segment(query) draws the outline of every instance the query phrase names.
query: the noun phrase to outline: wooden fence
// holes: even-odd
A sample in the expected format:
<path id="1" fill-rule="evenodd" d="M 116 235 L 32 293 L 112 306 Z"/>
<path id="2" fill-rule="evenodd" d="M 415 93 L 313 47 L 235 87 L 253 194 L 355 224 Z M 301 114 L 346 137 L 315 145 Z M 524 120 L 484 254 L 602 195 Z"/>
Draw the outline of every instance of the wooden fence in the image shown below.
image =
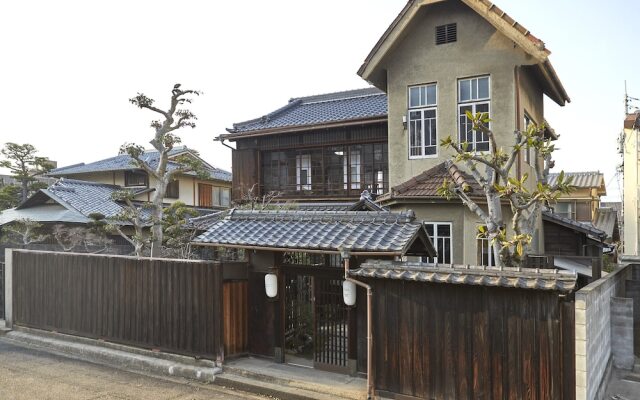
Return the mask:
<path id="1" fill-rule="evenodd" d="M 562 301 L 557 293 L 536 290 L 411 282 L 377 279 L 372 281 L 374 293 L 374 349 L 375 387 L 383 394 L 396 393 L 412 398 L 445 399 L 573 399 L 575 392 L 574 358 L 573 301 Z"/>
<path id="2" fill-rule="evenodd" d="M 193 355 L 211 359 L 219 359 L 223 356 L 222 327 L 222 265 L 218 263 L 161 259 L 142 259 L 131 257 L 25 251 L 13 251 L 13 322 L 17 325 L 55 331 L 188 355 Z"/>

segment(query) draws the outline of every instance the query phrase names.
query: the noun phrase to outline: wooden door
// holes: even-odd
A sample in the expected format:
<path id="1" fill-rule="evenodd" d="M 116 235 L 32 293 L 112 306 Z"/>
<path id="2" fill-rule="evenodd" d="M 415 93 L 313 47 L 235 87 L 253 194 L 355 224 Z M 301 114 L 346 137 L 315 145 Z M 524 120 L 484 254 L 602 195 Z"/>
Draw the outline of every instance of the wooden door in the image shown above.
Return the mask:
<path id="1" fill-rule="evenodd" d="M 213 207 L 213 199 L 212 194 L 213 190 L 213 186 L 208 184 L 198 183 L 198 191 L 199 199 L 198 206 L 203 207 Z"/>

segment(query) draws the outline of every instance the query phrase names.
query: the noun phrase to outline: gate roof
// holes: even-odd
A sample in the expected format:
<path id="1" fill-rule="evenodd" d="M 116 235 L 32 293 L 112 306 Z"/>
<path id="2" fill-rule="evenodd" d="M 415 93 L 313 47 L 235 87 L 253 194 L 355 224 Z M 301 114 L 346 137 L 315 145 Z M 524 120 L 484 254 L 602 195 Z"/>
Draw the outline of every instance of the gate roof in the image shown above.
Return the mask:
<path id="1" fill-rule="evenodd" d="M 315 211 L 293 210 L 263 211 L 229 210 L 225 216 L 210 226 L 208 230 L 194 240 L 194 245 L 203 245 L 260 249 L 279 251 L 298 251 L 336 253 L 346 251 L 354 255 L 362 254 L 397 256 L 405 255 L 428 256 L 435 256 L 436 252 L 421 221 L 416 220 L 415 215 L 412 211 L 397 213 L 382 211 Z"/>

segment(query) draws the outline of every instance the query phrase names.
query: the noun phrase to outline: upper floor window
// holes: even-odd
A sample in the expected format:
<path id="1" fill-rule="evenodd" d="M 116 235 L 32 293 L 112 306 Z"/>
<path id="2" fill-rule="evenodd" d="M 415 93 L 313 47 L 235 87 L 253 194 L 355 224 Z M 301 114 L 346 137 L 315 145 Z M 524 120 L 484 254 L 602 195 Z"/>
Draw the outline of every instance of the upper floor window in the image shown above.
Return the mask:
<path id="1" fill-rule="evenodd" d="M 437 155 L 437 88 L 436 84 L 430 84 L 428 85 L 415 86 L 409 88 L 409 114 L 408 119 L 409 141 L 409 154 L 410 158 L 417 158 Z"/>
<path id="2" fill-rule="evenodd" d="M 165 195 L 166 198 L 178 199 L 179 197 L 179 181 L 177 180 L 173 180 L 167 185 Z"/>
<path id="3" fill-rule="evenodd" d="M 140 186 L 148 186 L 148 176 L 145 172 L 139 171 L 125 171 L 124 175 L 125 181 L 125 187 Z"/>
<path id="4" fill-rule="evenodd" d="M 311 190 L 311 154 L 301 154 L 296 156 L 296 178 L 297 190 Z"/>
<path id="5" fill-rule="evenodd" d="M 427 262 L 433 263 L 448 264 L 452 264 L 452 224 L 439 222 L 438 223 L 428 222 L 424 224 L 427 232 L 437 252 L 437 258 L 427 258 Z"/>
<path id="6" fill-rule="evenodd" d="M 450 24 L 436 26 L 436 45 L 439 45 L 458 41 L 457 40 L 457 23 L 452 23 Z"/>
<path id="7" fill-rule="evenodd" d="M 532 159 L 536 157 L 532 154 L 534 150 L 530 148 L 529 145 L 525 145 L 523 149 L 524 153 L 524 161 L 528 164 L 533 166 Z M 524 129 L 525 133 L 527 131 L 529 127 L 533 122 L 530 117 L 526 114 L 525 113 L 524 120 Z"/>
<path id="8" fill-rule="evenodd" d="M 490 76 L 485 76 L 458 80 L 459 136 L 459 142 L 468 144 L 467 150 L 480 152 L 489 150 L 489 139 L 487 134 L 482 132 L 473 130 L 473 122 L 465 115 L 469 112 L 474 115 L 480 113 L 490 113 Z"/>
<path id="9" fill-rule="evenodd" d="M 497 266 L 492 246 L 488 238 L 483 238 L 481 237 L 476 239 L 477 245 L 477 261 L 478 265 L 487 266 Z"/>

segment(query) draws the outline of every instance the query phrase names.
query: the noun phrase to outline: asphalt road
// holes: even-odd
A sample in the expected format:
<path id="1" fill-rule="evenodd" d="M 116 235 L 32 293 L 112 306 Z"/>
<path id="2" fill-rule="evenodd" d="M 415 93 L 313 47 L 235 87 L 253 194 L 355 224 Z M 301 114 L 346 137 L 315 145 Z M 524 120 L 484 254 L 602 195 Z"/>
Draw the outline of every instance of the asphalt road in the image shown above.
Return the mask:
<path id="1" fill-rule="evenodd" d="M 108 399 L 127 400 L 137 399 L 170 400 L 188 400 L 211 399 L 221 400 L 250 399 L 264 399 L 266 398 L 224 388 L 220 386 L 199 384 L 180 379 L 167 380 L 119 370 L 108 367 L 63 357 L 32 349 L 14 345 L 0 339 L 0 399 L 5 400 L 21 399 L 30 400 L 48 399 L 81 400 L 104 400 Z"/>

